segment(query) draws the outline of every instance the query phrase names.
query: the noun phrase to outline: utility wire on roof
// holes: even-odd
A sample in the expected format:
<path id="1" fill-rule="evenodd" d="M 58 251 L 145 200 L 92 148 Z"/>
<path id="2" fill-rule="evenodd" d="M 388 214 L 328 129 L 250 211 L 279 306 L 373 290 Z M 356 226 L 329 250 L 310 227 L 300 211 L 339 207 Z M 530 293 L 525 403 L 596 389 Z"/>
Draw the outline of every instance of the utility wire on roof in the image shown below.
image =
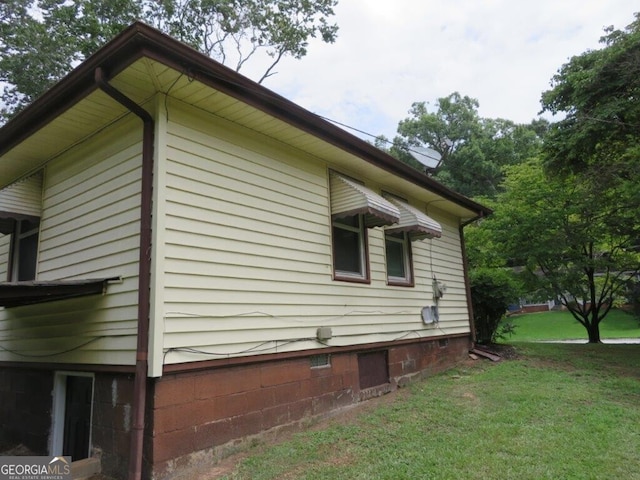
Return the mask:
<path id="1" fill-rule="evenodd" d="M 393 145 L 393 142 L 380 135 L 375 135 L 365 131 L 330 118 L 321 115 L 316 113 L 317 116 L 322 119 L 332 123 L 349 129 L 383 142 L 388 144 Z M 417 151 L 413 149 L 407 147 L 406 150 L 411 153 L 419 155 L 425 157 L 429 157 L 425 153 Z"/>
<path id="2" fill-rule="evenodd" d="M 385 142 L 392 144 L 392 142 L 386 139 L 379 136 L 374 135 L 367 132 L 351 126 L 321 115 L 317 114 L 316 115 L 324 120 L 360 133 Z"/>

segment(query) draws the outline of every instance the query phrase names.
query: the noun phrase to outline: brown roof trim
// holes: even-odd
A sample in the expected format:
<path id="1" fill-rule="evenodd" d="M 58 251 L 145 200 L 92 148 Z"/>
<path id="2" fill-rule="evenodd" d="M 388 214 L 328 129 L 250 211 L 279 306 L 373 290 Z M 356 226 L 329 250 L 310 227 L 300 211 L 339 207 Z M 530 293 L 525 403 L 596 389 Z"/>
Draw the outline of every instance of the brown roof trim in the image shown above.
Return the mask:
<path id="1" fill-rule="evenodd" d="M 482 216 L 492 214 L 490 209 L 444 186 L 425 174 L 405 164 L 363 140 L 351 134 L 307 110 L 180 42 L 141 22 L 135 22 L 80 65 L 0 129 L 0 155 L 5 153 L 97 88 L 92 77 L 96 68 L 101 67 L 111 78 L 139 58 L 146 57 L 156 60 L 210 86 L 236 98 L 373 164 L 437 194 Z"/>
<path id="2" fill-rule="evenodd" d="M 0 283 L 0 306 L 7 307 L 14 307 L 48 302 L 96 294 L 104 294 L 108 282 L 121 280 L 119 276 L 106 278 L 81 280 L 30 281 Z"/>

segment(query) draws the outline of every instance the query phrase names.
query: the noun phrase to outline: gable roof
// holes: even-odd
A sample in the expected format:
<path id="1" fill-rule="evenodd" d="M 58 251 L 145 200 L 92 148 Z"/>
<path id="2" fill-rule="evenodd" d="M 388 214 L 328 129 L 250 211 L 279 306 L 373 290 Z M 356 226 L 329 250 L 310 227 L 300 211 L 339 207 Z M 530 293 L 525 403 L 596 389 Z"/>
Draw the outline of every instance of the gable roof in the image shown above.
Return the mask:
<path id="1" fill-rule="evenodd" d="M 112 84 L 139 104 L 144 104 L 160 91 L 181 100 L 197 98 L 204 110 L 215 104 L 216 114 L 314 154 L 331 149 L 331 158 L 349 155 L 376 167 L 380 178 L 388 180 L 397 177 L 434 194 L 434 201 L 443 200 L 450 202 L 455 214 L 467 219 L 488 215 L 491 210 L 449 189 L 425 174 L 405 164 L 370 144 L 184 44 L 138 21 L 130 26 L 85 61 L 0 129 L 0 188 L 36 170 L 51 158 L 129 113 L 97 89 L 94 77 L 97 68 L 106 72 Z"/>

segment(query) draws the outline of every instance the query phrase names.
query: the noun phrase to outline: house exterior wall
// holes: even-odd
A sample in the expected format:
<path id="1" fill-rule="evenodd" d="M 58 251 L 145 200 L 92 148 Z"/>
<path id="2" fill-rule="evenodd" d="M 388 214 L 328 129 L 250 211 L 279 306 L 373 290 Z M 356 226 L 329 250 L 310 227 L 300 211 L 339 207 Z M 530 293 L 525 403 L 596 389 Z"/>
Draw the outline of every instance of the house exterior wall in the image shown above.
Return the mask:
<path id="1" fill-rule="evenodd" d="M 470 333 L 457 219 L 414 198 L 407 199 L 443 225 L 443 238 L 412 242 L 415 287 L 393 287 L 386 284 L 383 229 L 368 229 L 371 284 L 358 284 L 333 280 L 328 175 L 331 163 L 290 148 L 274 140 L 176 102 L 169 102 L 166 149 L 166 174 L 165 221 L 164 252 L 163 311 L 157 312 L 155 321 L 163 320 L 164 331 L 162 353 L 164 365 L 262 353 L 290 352 L 324 347 L 315 339 L 317 327 L 331 326 L 334 337 L 327 342 L 330 346 L 362 345 L 405 338 L 465 334 Z M 432 276 L 447 284 L 447 293 L 440 302 L 440 325 L 423 325 L 419 312 L 424 305 L 433 305 Z M 385 185 L 367 185 L 381 192 Z"/>
<path id="2" fill-rule="evenodd" d="M 0 361 L 128 365 L 134 363 L 136 336 L 140 199 L 141 128 L 137 119 L 126 119 L 45 164 L 37 279 L 44 280 L 103 278 L 121 276 L 123 283 L 108 285 L 107 294 L 20 307 L 0 309 Z M 7 235 L 0 239 L 0 272 L 6 272 L 8 259 Z"/>
<path id="3" fill-rule="evenodd" d="M 155 218 L 152 334 L 152 363 L 170 368 L 162 377 L 149 380 L 145 456 L 147 477 L 167 478 L 177 465 L 194 463 L 203 452 L 219 452 L 247 437 L 328 413 L 393 389 L 421 373 L 438 371 L 466 355 L 470 341 L 458 219 L 416 197 L 406 199 L 442 224 L 443 238 L 412 242 L 415 287 L 388 286 L 386 277 L 383 229 L 368 229 L 371 284 L 333 281 L 328 173 L 336 165 L 177 102 L 160 101 L 156 135 L 157 175 L 155 206 L 163 219 Z M 37 279 L 44 280 L 122 276 L 123 283 L 110 285 L 105 295 L 0 310 L 0 362 L 34 362 L 78 365 L 90 373 L 92 365 L 132 365 L 134 361 L 137 308 L 141 132 L 137 119 L 124 119 L 47 163 L 44 169 L 40 241 Z M 92 430 L 93 454 L 102 456 L 103 471 L 118 478 L 125 474 L 129 455 L 133 377 L 99 369 L 95 373 Z M 372 349 L 384 353 L 390 382 L 372 389 L 361 389 L 357 356 Z M 447 284 L 447 293 L 440 303 L 440 323 L 424 326 L 419 315 L 422 306 L 433 305 L 432 277 Z M 331 367 L 311 368 L 309 355 L 331 351 Z M 26 403 L 50 419 L 50 395 Z M 5 271 L 9 253 L 7 236 L 0 238 L 0 272 Z M 334 337 L 322 343 L 315 339 L 317 327 L 331 326 Z M 8 391 L 0 395 L 2 405 L 13 405 L 19 397 Z M 43 422 L 38 439 L 28 440 L 40 449 L 46 434 Z M 386 187 L 358 177 L 380 193 Z M 195 372 L 181 366 L 208 363 Z M 8 375 L 19 375 L 25 370 L 7 367 Z M 51 369 L 38 371 L 40 376 L 53 377 Z M 451 341 L 445 349 L 439 342 L 444 335 Z"/>
<path id="4" fill-rule="evenodd" d="M 0 139 L 3 184 L 42 170 L 42 206 L 36 279 L 45 281 L 121 277 L 123 282 L 109 285 L 105 294 L 0 310 L 0 382 L 0 406 L 0 431 L 42 453 L 45 437 L 52 450 L 60 450 L 65 435 L 56 419 L 81 404 L 81 422 L 86 425 L 88 402 L 66 403 L 59 399 L 78 395 L 87 400 L 92 377 L 91 441 L 85 428 L 71 446 L 91 446 L 90 454 L 103 457 L 103 472 L 122 479 L 129 463 L 137 470 L 140 450 L 138 414 L 145 413 L 144 476 L 167 480 L 180 464 L 189 464 L 263 431 L 317 417 L 394 389 L 420 374 L 438 371 L 465 356 L 471 341 L 459 231 L 460 217 L 472 217 L 488 210 L 441 187 L 339 129 L 146 26 L 137 23 L 90 58 L 6 126 Z M 333 280 L 329 171 L 350 175 L 378 193 L 384 191 L 401 197 L 442 224 L 442 238 L 413 243 L 413 286 L 389 286 L 386 280 L 384 230 L 368 229 L 367 254 L 371 275 L 367 284 Z M 142 178 L 143 131 L 138 118 L 110 96 L 101 78 L 154 115 L 154 139 L 144 134 L 144 152 L 154 151 L 154 176 Z M 146 335 L 145 318 L 138 319 L 138 295 L 150 294 L 148 379 L 143 372 L 146 351 L 135 355 L 138 326 Z M 436 277 L 449 288 L 440 303 L 440 323 L 423 325 L 420 309 L 434 304 L 432 282 Z M 141 218 L 141 180 L 153 180 L 152 215 Z M 10 255 L 9 236 L 0 237 L 0 275 L 6 275 Z M 150 278 L 138 278 L 139 260 L 149 254 Z M 147 220 L 152 222 L 151 248 L 140 250 L 142 224 L 146 244 Z M 331 327 L 333 335 L 321 342 L 315 337 L 318 327 Z M 16 416 L 33 414 L 33 425 L 17 426 Z M 331 355 L 331 364 L 318 368 L 312 364 L 322 355 Z M 137 408 L 146 389 L 146 411 Z M 137 290 L 149 280 L 150 292 Z"/>

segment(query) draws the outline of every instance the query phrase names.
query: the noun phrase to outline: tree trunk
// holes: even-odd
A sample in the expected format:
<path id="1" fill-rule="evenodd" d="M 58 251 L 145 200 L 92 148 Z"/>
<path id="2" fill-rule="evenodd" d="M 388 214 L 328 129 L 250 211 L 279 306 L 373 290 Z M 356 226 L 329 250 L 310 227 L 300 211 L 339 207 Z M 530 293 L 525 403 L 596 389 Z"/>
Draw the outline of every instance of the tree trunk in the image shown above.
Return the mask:
<path id="1" fill-rule="evenodd" d="M 588 343 L 601 343 L 599 328 L 599 322 L 598 322 L 593 321 L 588 324 L 587 328 L 588 336 Z"/>

